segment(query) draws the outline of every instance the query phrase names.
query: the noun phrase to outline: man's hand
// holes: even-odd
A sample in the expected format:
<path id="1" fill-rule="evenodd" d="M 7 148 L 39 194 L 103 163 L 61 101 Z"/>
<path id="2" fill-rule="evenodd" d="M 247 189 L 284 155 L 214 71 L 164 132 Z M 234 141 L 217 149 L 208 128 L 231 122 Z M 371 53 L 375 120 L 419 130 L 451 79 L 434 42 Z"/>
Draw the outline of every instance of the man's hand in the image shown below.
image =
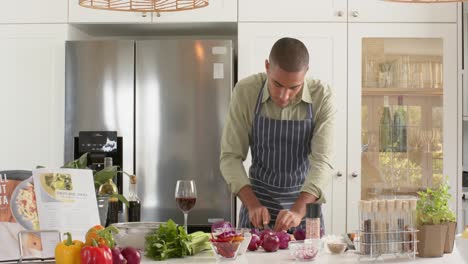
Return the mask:
<path id="1" fill-rule="evenodd" d="M 239 191 L 238 195 L 242 202 L 245 207 L 247 208 L 249 216 L 249 220 L 255 228 L 263 228 L 264 225 L 269 224 L 271 218 L 268 209 L 259 202 L 252 189 L 248 184 Z"/>
<path id="2" fill-rule="evenodd" d="M 300 224 L 302 219 L 306 213 L 306 204 L 316 202 L 317 197 L 309 193 L 301 192 L 299 196 L 294 204 L 289 211 L 287 210 L 281 210 L 278 215 L 275 224 L 274 231 L 283 231 L 288 229 L 292 227 L 296 227 Z"/>
<path id="3" fill-rule="evenodd" d="M 248 208 L 249 215 L 249 219 L 252 224 L 255 228 L 263 228 L 265 224 L 266 225 L 269 224 L 271 218 L 268 209 L 264 206 L 260 205 L 252 208 Z"/>
<path id="4" fill-rule="evenodd" d="M 292 227 L 296 227 L 300 224 L 303 217 L 300 213 L 288 210 L 281 210 L 278 215 L 276 221 L 274 228 L 274 231 L 277 232 L 281 231 L 285 231 Z"/>

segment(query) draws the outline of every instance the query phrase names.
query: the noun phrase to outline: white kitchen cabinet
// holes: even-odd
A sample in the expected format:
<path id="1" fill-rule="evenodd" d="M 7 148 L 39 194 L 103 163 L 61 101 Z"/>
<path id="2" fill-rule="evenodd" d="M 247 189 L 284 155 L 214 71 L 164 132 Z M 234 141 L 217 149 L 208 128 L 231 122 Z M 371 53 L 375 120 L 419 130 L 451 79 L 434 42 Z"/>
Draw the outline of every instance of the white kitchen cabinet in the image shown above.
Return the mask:
<path id="1" fill-rule="evenodd" d="M 208 6 L 201 8 L 190 10 L 177 12 L 155 13 L 153 15 L 153 23 L 168 22 L 237 22 L 237 0 L 210 0 Z"/>
<path id="2" fill-rule="evenodd" d="M 331 22 L 332 21 L 338 21 L 342 22 L 347 21 L 347 0 L 297 0 L 281 1 L 259 0 L 238 0 L 239 4 L 239 22 L 281 22 L 285 21 L 298 22 L 321 21 Z"/>
<path id="3" fill-rule="evenodd" d="M 67 23 L 68 19 L 68 5 L 67 1 L 61 0 L 43 0 L 39 1 L 35 0 L 24 0 L 20 1 L 2 1 L 0 11 L 0 23 L 16 24 L 19 23 Z"/>
<path id="4" fill-rule="evenodd" d="M 150 13 L 131 12 L 115 11 L 104 10 L 94 9 L 83 7 L 79 5 L 77 0 L 68 0 L 69 4 L 69 23 L 151 23 L 152 19 L 152 14 Z"/>
<path id="5" fill-rule="evenodd" d="M 68 25 L 64 24 L 55 24 L 53 25 L 0 25 L 0 98 L 5 99 L 0 102 L 0 123 L 2 127 L 0 131 L 0 170 L 13 169 L 33 169 L 38 165 L 51 166 L 55 167 L 63 164 L 64 112 L 65 43 Z"/>
<path id="6" fill-rule="evenodd" d="M 312 1 L 306 0 L 274 1 L 262 0 L 239 0 L 239 22 L 344 22 L 348 21 L 353 22 L 457 22 L 457 4 L 453 3 L 437 4 L 415 4 L 388 2 L 381 0 L 316 0 Z"/>
<path id="7" fill-rule="evenodd" d="M 453 197 L 457 197 L 458 159 L 457 128 L 458 124 L 457 93 L 457 24 L 381 24 L 351 23 L 348 27 L 348 81 L 347 172 L 347 231 L 358 230 L 358 203 L 360 199 L 367 199 L 413 195 L 422 188 L 437 186 L 448 175 Z M 390 112 L 389 116 L 393 119 L 388 126 L 384 112 Z M 403 116 L 404 124 L 395 122 L 397 114 L 400 110 L 399 120 Z M 458 202 L 454 200 L 450 206 L 455 209 Z M 388 100 L 388 109 L 384 106 Z M 405 133 L 400 132 L 403 126 Z"/>
<path id="8" fill-rule="evenodd" d="M 380 0 L 348 0 L 348 21 L 353 22 L 457 22 L 457 3 L 429 4 L 415 4 L 391 2 Z"/>
<path id="9" fill-rule="evenodd" d="M 308 48 L 310 56 L 310 68 L 306 76 L 319 79 L 333 87 L 336 98 L 336 102 L 339 107 L 336 119 L 335 142 L 337 150 L 334 162 L 335 171 L 331 177 L 328 189 L 324 191 L 328 201 L 324 208 L 325 224 L 328 232 L 338 234 L 345 232 L 345 213 L 343 209 L 346 202 L 346 176 L 346 137 L 342 135 L 346 128 L 346 99 L 347 95 L 346 84 L 346 35 L 346 24 L 338 23 L 327 24 L 319 23 L 296 23 L 292 24 L 276 23 L 239 23 L 238 34 L 238 79 L 244 78 L 252 74 L 265 71 L 264 62 L 268 58 L 270 50 L 274 42 L 285 35 L 301 39 Z M 248 168 L 250 164 L 249 158 L 244 165 Z"/>

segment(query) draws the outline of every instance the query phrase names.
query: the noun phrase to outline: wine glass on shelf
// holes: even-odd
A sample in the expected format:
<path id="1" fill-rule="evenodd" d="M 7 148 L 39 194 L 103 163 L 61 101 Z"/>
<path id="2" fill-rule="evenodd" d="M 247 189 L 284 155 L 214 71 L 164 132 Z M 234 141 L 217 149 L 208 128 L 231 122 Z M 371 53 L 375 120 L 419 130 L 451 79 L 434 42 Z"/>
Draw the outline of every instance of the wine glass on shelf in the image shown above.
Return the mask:
<path id="1" fill-rule="evenodd" d="M 183 212 L 184 216 L 184 228 L 187 233 L 187 225 L 188 213 L 195 205 L 197 197 L 197 193 L 195 181 L 191 180 L 178 180 L 176 184 L 175 195 L 176 202 L 179 209 Z"/>

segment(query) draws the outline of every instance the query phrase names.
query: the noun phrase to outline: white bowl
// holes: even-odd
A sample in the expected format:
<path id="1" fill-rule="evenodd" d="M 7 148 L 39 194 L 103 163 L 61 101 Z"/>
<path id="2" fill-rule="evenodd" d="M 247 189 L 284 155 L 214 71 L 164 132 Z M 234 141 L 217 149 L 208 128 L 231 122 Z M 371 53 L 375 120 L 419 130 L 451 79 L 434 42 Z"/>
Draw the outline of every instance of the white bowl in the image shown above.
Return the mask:
<path id="1" fill-rule="evenodd" d="M 111 225 L 115 227 L 120 231 L 116 234 L 114 234 L 114 238 L 116 242 L 117 246 L 124 248 L 125 247 L 131 246 L 140 250 L 144 252 L 145 246 L 145 239 L 146 235 L 150 234 L 159 228 L 161 222 L 127 222 L 123 223 L 116 223 Z"/>
<path id="2" fill-rule="evenodd" d="M 459 253 L 462 257 L 465 263 L 468 263 L 468 239 L 466 238 L 462 238 L 461 234 L 457 234 L 455 240 L 456 240 L 455 243 L 457 249 Z"/>

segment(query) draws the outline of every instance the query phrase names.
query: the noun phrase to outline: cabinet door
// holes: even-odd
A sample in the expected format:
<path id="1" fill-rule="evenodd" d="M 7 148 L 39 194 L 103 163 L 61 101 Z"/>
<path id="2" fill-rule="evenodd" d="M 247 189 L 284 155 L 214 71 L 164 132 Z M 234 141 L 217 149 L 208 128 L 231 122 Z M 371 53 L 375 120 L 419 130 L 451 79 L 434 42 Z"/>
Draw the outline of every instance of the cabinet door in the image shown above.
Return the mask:
<path id="1" fill-rule="evenodd" d="M 67 34 L 67 25 L 0 25 L 0 95 L 3 100 L 0 104 L 0 122 L 2 126 L 0 133 L 0 169 L 34 169 L 37 165 L 52 166 L 60 166 L 63 162 L 64 114 L 64 101 L 65 41 Z"/>
<path id="2" fill-rule="evenodd" d="M 268 57 L 272 46 L 276 40 L 286 35 L 300 39 L 307 46 L 310 56 L 310 68 L 307 76 L 319 79 L 331 85 L 334 90 L 336 104 L 338 108 L 335 133 L 336 155 L 333 165 L 335 171 L 330 177 L 328 188 L 324 191 L 327 201 L 324 210 L 325 223 L 328 233 L 340 234 L 344 232 L 346 213 L 343 209 L 346 204 L 346 155 L 346 138 L 343 133 L 346 129 L 346 99 L 347 95 L 346 84 L 346 37 L 346 24 L 336 23 L 331 24 L 313 23 L 295 23 L 291 24 L 277 23 L 239 23 L 239 34 L 238 75 L 239 79 L 246 77 L 251 74 L 265 71 L 264 62 Z M 245 164 L 247 168 L 251 165 L 249 159 Z"/>
<path id="3" fill-rule="evenodd" d="M 239 0 L 239 22 L 269 21 L 267 22 L 276 21 L 280 22 L 283 21 L 307 22 L 318 21 L 339 21 L 343 22 L 347 20 L 346 12 L 347 10 L 347 0 L 297 0 L 281 1 L 259 0 Z"/>
<path id="4" fill-rule="evenodd" d="M 32 0 L 24 0 L 22 1 L 2 1 L 0 11 L 0 23 L 11 23 L 9 24 L 18 23 L 67 23 L 68 19 L 68 6 L 67 1 L 61 0 L 44 0 L 40 1 Z"/>
<path id="5" fill-rule="evenodd" d="M 359 225 L 358 206 L 359 199 L 402 198 L 415 195 L 418 190 L 436 186 L 448 176 L 453 197 L 457 197 L 457 117 L 457 24 L 406 24 L 402 25 L 361 23 L 349 25 L 348 58 L 348 178 L 347 231 L 357 230 Z M 450 206 L 455 209 L 456 201 Z"/>
<path id="6" fill-rule="evenodd" d="M 457 22 L 457 3 L 431 4 L 423 4 L 391 2 L 380 0 L 348 0 L 348 21 L 353 22 Z"/>
<path id="7" fill-rule="evenodd" d="M 237 1 L 233 0 L 216 0 L 214 1 L 209 1 L 209 5 L 205 7 L 197 9 L 177 12 L 165 12 L 153 14 L 153 23 L 166 22 L 237 22 Z"/>
<path id="8" fill-rule="evenodd" d="M 69 22 L 72 23 L 151 23 L 152 17 L 152 13 L 132 12 L 113 11 L 105 10 L 93 9 L 80 6 L 77 0 L 69 0 Z"/>

